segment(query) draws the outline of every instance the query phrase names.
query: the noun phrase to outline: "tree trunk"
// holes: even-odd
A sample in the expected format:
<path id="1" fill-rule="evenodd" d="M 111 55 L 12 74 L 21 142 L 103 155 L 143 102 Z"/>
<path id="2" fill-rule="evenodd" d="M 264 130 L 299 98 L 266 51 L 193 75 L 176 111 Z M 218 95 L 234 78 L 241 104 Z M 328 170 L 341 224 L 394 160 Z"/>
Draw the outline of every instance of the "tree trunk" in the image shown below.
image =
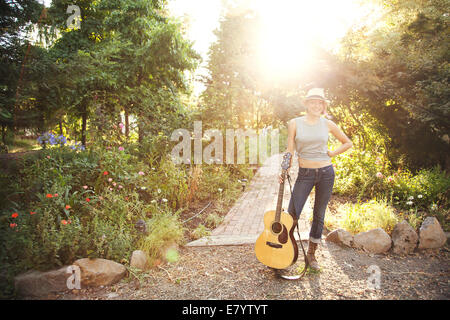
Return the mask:
<path id="1" fill-rule="evenodd" d="M 81 137 L 81 142 L 84 147 L 86 148 L 86 134 L 87 116 L 87 109 L 86 105 L 83 106 L 82 119 Z"/>
<path id="2" fill-rule="evenodd" d="M 129 137 L 129 115 L 128 110 L 129 109 L 125 108 L 125 134 L 127 141 Z"/>

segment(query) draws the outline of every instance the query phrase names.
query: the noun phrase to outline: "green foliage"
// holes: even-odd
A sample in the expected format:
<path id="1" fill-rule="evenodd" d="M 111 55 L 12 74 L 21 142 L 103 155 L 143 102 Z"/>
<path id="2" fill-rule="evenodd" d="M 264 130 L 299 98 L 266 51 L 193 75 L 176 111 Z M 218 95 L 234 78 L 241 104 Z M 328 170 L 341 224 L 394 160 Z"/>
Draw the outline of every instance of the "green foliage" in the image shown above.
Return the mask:
<path id="1" fill-rule="evenodd" d="M 193 238 L 194 239 L 199 239 L 203 237 L 209 236 L 211 233 L 209 229 L 205 226 L 203 224 L 199 224 L 191 233 L 191 235 Z"/>
<path id="2" fill-rule="evenodd" d="M 335 59 L 331 59 L 334 77 L 327 83 L 334 98 L 332 112 L 343 126 L 351 130 L 353 135 L 364 140 L 371 140 L 371 130 L 378 132 L 384 140 L 387 158 L 397 166 L 406 166 L 414 170 L 439 164 L 445 168 L 450 155 L 448 146 L 449 116 L 450 110 L 448 102 L 450 93 L 448 83 L 449 70 L 448 55 L 450 42 L 447 13 L 448 9 L 445 1 L 433 0 L 431 1 L 379 1 L 384 14 L 375 28 L 362 27 L 351 31 L 343 40 L 342 53 Z M 371 146 L 362 141 L 361 145 L 363 150 Z"/>
<path id="3" fill-rule="evenodd" d="M 216 228 L 217 226 L 221 224 L 224 219 L 223 217 L 215 213 L 212 213 L 208 215 L 205 220 L 206 226 L 212 229 Z"/>
<path id="4" fill-rule="evenodd" d="M 372 200 L 364 203 L 346 204 L 340 208 L 344 216 L 340 222 L 341 227 L 350 232 L 355 234 L 360 232 L 364 232 L 376 228 L 383 228 L 387 233 L 391 233 L 395 225 L 400 221 L 393 208 L 385 201 L 376 200 Z"/>
<path id="5" fill-rule="evenodd" d="M 157 259 L 161 257 L 161 250 L 166 244 L 175 243 L 182 244 L 184 229 L 181 223 L 178 219 L 178 212 L 172 214 L 166 211 L 162 211 L 154 215 L 146 221 L 149 234 L 140 240 L 137 245 L 139 249 L 147 253 L 150 259 L 150 263 L 152 263 Z"/>

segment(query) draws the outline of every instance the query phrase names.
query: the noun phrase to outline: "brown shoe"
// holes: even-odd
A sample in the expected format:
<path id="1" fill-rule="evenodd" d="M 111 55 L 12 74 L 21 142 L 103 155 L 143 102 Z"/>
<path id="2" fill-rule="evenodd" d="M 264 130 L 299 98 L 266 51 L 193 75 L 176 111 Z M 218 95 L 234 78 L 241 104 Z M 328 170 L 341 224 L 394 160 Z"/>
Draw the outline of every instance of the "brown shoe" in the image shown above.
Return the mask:
<path id="1" fill-rule="evenodd" d="M 312 269 L 319 270 L 319 265 L 314 255 L 317 248 L 318 244 L 311 241 L 309 241 L 308 249 L 307 253 L 307 257 L 309 264 Z"/>

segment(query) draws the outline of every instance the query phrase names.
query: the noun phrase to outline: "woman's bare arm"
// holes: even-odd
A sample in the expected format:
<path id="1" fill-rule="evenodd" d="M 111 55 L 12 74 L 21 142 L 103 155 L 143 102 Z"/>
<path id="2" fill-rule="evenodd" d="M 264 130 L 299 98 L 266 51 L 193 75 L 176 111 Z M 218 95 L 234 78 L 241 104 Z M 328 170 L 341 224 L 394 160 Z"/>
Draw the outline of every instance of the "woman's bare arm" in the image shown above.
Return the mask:
<path id="1" fill-rule="evenodd" d="M 291 154 L 290 164 L 289 167 L 291 166 L 295 148 L 296 125 L 295 120 L 295 119 L 291 119 L 288 123 L 288 133 L 287 144 L 287 148 L 286 152 L 290 152 Z"/>
<path id="2" fill-rule="evenodd" d="M 336 149 L 332 151 L 328 151 L 328 156 L 333 157 L 339 154 L 344 152 L 353 146 L 352 142 L 345 134 L 333 121 L 329 120 L 328 121 L 330 132 L 343 144 Z"/>
<path id="3" fill-rule="evenodd" d="M 286 152 L 290 152 L 291 156 L 290 160 L 289 167 L 290 168 L 292 164 L 292 160 L 294 156 L 295 145 L 296 127 L 295 119 L 291 119 L 288 123 L 288 133 L 287 144 L 287 148 Z M 279 178 L 279 182 L 282 183 L 283 180 L 280 172 Z"/>

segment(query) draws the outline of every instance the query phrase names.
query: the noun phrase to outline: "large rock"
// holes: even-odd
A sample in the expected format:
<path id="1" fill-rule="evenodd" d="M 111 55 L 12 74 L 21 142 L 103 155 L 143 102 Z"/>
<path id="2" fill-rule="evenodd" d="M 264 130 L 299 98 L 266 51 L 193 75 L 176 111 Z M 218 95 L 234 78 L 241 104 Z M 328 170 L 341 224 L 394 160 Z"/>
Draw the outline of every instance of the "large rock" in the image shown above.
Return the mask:
<path id="1" fill-rule="evenodd" d="M 133 267 L 137 268 L 141 270 L 145 270 L 149 267 L 149 263 L 147 255 L 141 250 L 134 250 L 131 256 L 130 262 L 130 266 Z"/>
<path id="2" fill-rule="evenodd" d="M 365 250 L 365 251 L 373 253 L 386 253 L 391 247 L 391 239 L 389 235 L 381 228 L 377 228 L 368 231 L 357 234 L 353 237 L 354 241 L 354 247 Z"/>
<path id="3" fill-rule="evenodd" d="M 80 266 L 81 276 L 81 286 L 84 287 L 94 286 L 111 285 L 120 281 L 126 275 L 127 271 L 123 265 L 116 262 L 104 259 L 98 258 L 94 259 L 86 258 L 75 260 L 74 265 Z"/>
<path id="4" fill-rule="evenodd" d="M 421 249 L 438 248 L 442 246 L 447 242 L 447 238 L 438 221 L 435 217 L 427 217 L 423 222 L 419 230 L 419 244 L 418 248 Z"/>
<path id="5" fill-rule="evenodd" d="M 393 252 L 397 254 L 408 254 L 414 251 L 417 245 L 418 240 L 418 236 L 414 229 L 410 225 L 407 221 L 403 220 L 394 227 L 392 234 L 393 248 Z"/>
<path id="6" fill-rule="evenodd" d="M 353 237 L 350 233 L 343 229 L 336 229 L 329 233 L 326 238 L 326 241 L 336 243 L 340 245 L 344 245 L 350 247 L 354 246 L 353 245 Z"/>
<path id="7" fill-rule="evenodd" d="M 67 284 L 67 278 L 72 275 L 68 271 L 68 266 L 64 266 L 59 269 L 46 272 L 42 272 L 33 270 L 26 272 L 15 277 L 15 288 L 17 296 L 26 297 L 38 297 L 45 298 L 49 294 L 64 291 L 68 289 Z"/>

